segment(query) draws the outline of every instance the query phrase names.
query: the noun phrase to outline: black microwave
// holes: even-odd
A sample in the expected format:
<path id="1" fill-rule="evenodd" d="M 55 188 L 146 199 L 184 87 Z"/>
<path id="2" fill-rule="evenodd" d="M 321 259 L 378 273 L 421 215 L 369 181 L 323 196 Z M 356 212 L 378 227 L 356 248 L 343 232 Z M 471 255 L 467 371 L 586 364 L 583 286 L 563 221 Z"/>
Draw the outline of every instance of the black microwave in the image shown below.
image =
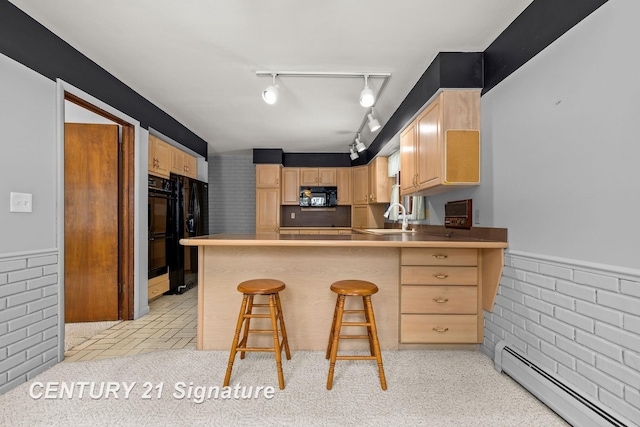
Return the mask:
<path id="1" fill-rule="evenodd" d="M 334 207 L 338 205 L 337 187 L 333 186 L 321 187 L 314 187 L 304 186 L 300 188 L 299 206 L 304 207 Z"/>

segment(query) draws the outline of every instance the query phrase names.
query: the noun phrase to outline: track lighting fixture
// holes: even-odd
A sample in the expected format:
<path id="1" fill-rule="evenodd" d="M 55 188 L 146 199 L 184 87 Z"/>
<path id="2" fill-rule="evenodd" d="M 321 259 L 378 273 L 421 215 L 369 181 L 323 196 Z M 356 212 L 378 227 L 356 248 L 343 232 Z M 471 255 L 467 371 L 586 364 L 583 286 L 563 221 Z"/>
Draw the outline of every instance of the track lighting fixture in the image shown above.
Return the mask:
<path id="1" fill-rule="evenodd" d="M 370 113 L 367 115 L 368 119 L 368 125 L 371 132 L 374 132 L 380 129 L 381 126 L 378 120 L 373 117 L 373 108 L 372 108 Z"/>
<path id="2" fill-rule="evenodd" d="M 358 135 L 355 140 L 355 147 L 357 151 L 357 152 L 361 152 L 365 150 L 366 148 L 366 146 L 361 142 L 360 137 L 360 133 L 358 133 Z"/>
<path id="3" fill-rule="evenodd" d="M 364 107 L 369 107 L 373 106 L 375 102 L 375 98 L 373 92 L 368 86 L 368 79 L 369 75 L 365 74 L 364 77 L 365 81 L 365 85 L 363 90 L 361 91 L 360 96 L 360 104 Z"/>
<path id="4" fill-rule="evenodd" d="M 359 157 L 359 155 L 357 151 L 356 150 L 356 144 L 351 144 L 350 147 L 350 157 L 352 161 L 358 159 Z"/>
<path id="5" fill-rule="evenodd" d="M 262 97 L 265 102 L 270 105 L 275 104 L 278 98 L 279 90 L 278 92 L 279 85 L 275 81 L 277 74 L 273 73 L 272 76 L 272 85 L 268 86 L 262 93 Z"/>

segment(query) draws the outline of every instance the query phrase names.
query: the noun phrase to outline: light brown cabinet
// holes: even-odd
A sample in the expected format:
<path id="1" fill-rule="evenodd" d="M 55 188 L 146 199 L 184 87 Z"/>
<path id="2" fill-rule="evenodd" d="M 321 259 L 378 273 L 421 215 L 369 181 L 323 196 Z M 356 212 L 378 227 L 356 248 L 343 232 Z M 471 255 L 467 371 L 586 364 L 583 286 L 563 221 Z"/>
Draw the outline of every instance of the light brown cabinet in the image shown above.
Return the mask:
<path id="1" fill-rule="evenodd" d="M 280 179 L 281 171 L 282 167 L 277 164 L 257 164 L 256 167 L 256 188 L 269 188 L 280 187 Z"/>
<path id="2" fill-rule="evenodd" d="M 383 215 L 386 209 L 386 205 L 382 204 L 367 204 L 363 205 L 352 205 L 352 228 L 384 228 L 384 219 Z"/>
<path id="3" fill-rule="evenodd" d="M 353 204 L 384 203 L 389 203 L 391 194 L 391 189 L 394 181 L 394 177 L 388 177 L 388 157 L 377 157 L 367 166 L 358 166 L 353 168 Z"/>
<path id="4" fill-rule="evenodd" d="M 360 205 L 367 204 L 369 200 L 369 175 L 368 168 L 365 164 L 365 166 L 358 166 L 352 168 L 353 189 L 353 205 Z"/>
<path id="5" fill-rule="evenodd" d="M 483 319 L 481 283 L 479 279 L 479 254 L 477 249 L 456 248 L 403 248 L 401 252 L 400 329 L 400 343 L 445 343 L 450 344 L 459 343 L 466 344 L 483 342 Z"/>
<path id="6" fill-rule="evenodd" d="M 336 168 L 300 168 L 300 186 L 337 186 L 336 172 Z"/>
<path id="7" fill-rule="evenodd" d="M 369 198 L 368 203 L 389 203 L 390 201 L 392 186 L 394 182 L 394 178 L 388 176 L 388 157 L 376 157 L 368 166 L 369 188 Z"/>
<path id="8" fill-rule="evenodd" d="M 299 168 L 288 168 L 282 168 L 281 191 L 281 205 L 299 205 L 299 195 L 300 191 L 299 176 Z"/>
<path id="9" fill-rule="evenodd" d="M 148 280 L 148 300 L 154 299 L 162 295 L 170 289 L 169 272 L 160 276 L 155 277 Z"/>
<path id="10" fill-rule="evenodd" d="M 175 147 L 170 146 L 171 160 L 171 165 L 170 170 L 172 173 L 182 175 L 193 178 L 197 178 L 197 161 L 195 157 Z"/>
<path id="11" fill-rule="evenodd" d="M 444 90 L 402 132 L 400 141 L 401 163 L 400 183 L 402 195 L 410 194 L 431 195 L 469 186 L 480 185 L 480 90 Z"/>
<path id="12" fill-rule="evenodd" d="M 280 210 L 281 190 L 280 186 L 281 166 L 270 164 L 260 164 L 256 166 L 256 233 L 271 232 L 277 232 L 280 224 Z"/>
<path id="13" fill-rule="evenodd" d="M 336 183 L 338 194 L 338 205 L 352 205 L 352 170 L 348 167 L 344 168 L 336 168 Z"/>
<path id="14" fill-rule="evenodd" d="M 148 172 L 151 174 L 164 177 L 169 177 L 170 172 L 171 150 L 172 147 L 167 143 L 152 135 L 149 135 L 148 166 Z"/>

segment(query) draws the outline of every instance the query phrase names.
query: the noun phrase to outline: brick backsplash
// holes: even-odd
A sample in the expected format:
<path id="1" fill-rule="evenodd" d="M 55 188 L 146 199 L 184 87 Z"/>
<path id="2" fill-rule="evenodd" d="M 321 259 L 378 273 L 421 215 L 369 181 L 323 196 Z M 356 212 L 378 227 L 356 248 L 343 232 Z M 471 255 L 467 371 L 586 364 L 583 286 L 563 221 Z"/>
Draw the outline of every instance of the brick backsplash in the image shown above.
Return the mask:
<path id="1" fill-rule="evenodd" d="M 493 358 L 496 344 L 502 339 L 524 354 L 532 361 L 554 372 L 559 379 L 629 420 L 640 420 L 640 297 L 640 275 L 635 275 L 627 270 L 617 272 L 614 267 L 603 269 L 564 260 L 560 262 L 533 255 L 513 254 L 507 251 L 505 255 L 505 266 L 493 312 L 485 312 L 485 340 L 480 349 Z"/>
<path id="2" fill-rule="evenodd" d="M 0 258 L 0 394 L 28 380 L 57 362 L 59 334 L 58 303 L 58 258 L 57 251 L 28 254 L 20 257 Z"/>
<path id="3" fill-rule="evenodd" d="M 208 160 L 209 166 L 209 230 L 211 234 L 228 233 L 255 233 L 255 167 L 252 156 L 210 156 Z"/>

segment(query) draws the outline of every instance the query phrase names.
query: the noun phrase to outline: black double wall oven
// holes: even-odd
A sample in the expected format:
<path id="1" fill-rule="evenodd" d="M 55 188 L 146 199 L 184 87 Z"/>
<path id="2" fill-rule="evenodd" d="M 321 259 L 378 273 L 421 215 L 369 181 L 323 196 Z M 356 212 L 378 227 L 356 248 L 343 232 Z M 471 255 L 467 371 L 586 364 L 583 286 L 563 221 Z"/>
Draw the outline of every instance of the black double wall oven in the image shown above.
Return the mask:
<path id="1" fill-rule="evenodd" d="M 172 208 L 175 204 L 172 189 L 171 180 L 149 175 L 148 182 L 148 252 L 148 274 L 149 279 L 168 273 L 169 259 L 169 251 L 173 244 L 174 236 L 171 230 L 172 218 Z"/>

